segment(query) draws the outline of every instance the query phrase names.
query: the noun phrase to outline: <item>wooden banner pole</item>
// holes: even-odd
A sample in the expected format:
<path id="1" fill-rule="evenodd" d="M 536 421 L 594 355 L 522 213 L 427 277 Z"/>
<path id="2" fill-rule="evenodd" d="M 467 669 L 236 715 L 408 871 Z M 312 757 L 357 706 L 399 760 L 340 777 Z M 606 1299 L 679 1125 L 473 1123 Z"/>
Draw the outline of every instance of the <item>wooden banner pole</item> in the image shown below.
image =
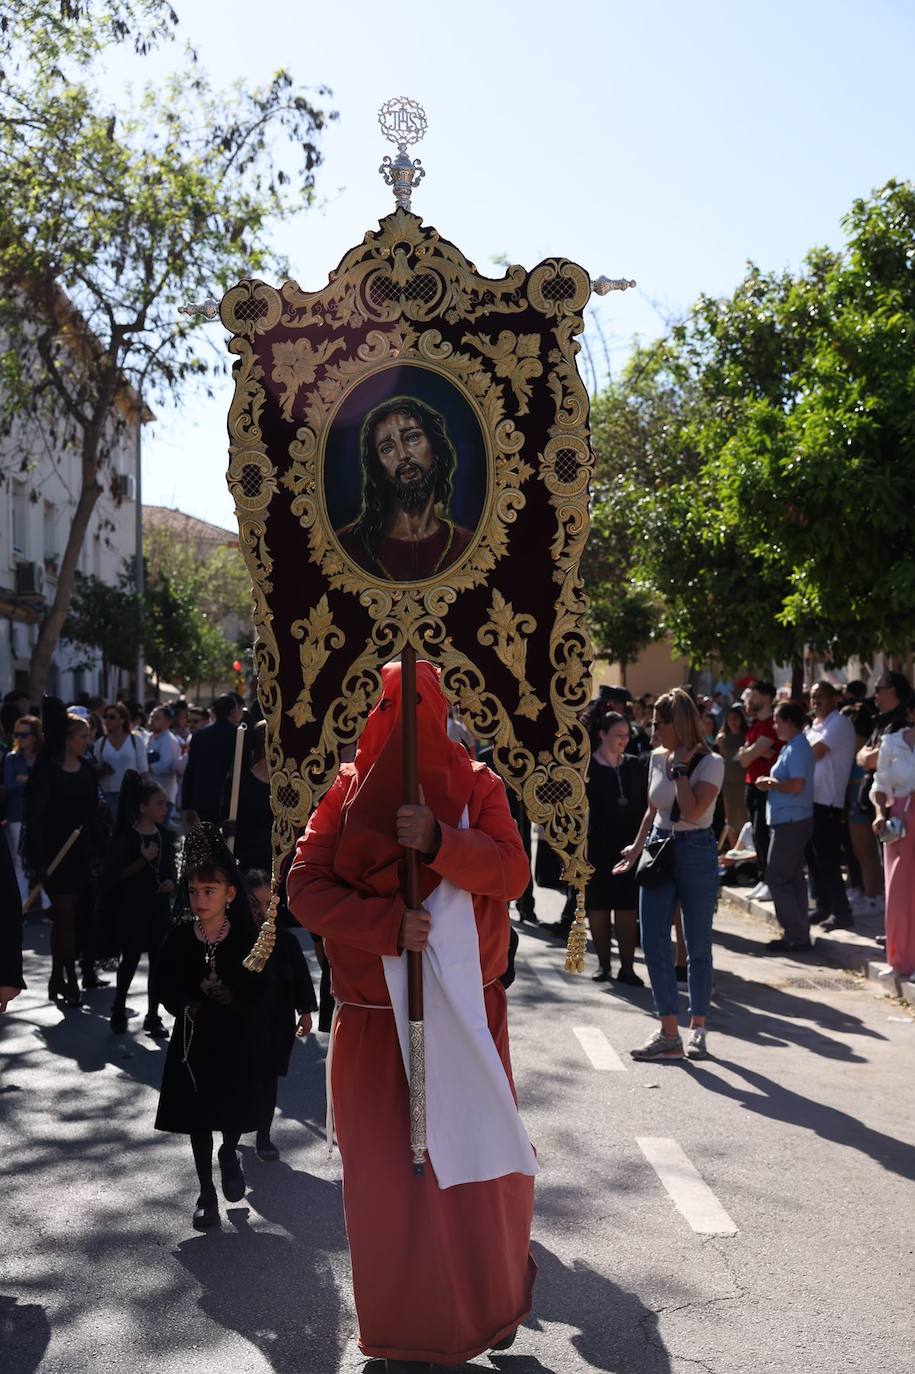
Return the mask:
<path id="1" fill-rule="evenodd" d="M 425 1170 L 426 1142 L 424 1028 L 423 1015 L 423 976 L 422 953 L 407 950 L 408 982 L 410 1128 L 410 1144 L 415 1175 L 422 1175 Z M 408 644 L 401 655 L 402 719 L 403 751 L 403 792 L 405 804 L 419 805 L 419 799 L 416 662 L 416 650 Z M 420 906 L 419 855 L 415 849 L 406 848 L 404 852 L 405 900 L 408 908 L 415 909 Z"/>

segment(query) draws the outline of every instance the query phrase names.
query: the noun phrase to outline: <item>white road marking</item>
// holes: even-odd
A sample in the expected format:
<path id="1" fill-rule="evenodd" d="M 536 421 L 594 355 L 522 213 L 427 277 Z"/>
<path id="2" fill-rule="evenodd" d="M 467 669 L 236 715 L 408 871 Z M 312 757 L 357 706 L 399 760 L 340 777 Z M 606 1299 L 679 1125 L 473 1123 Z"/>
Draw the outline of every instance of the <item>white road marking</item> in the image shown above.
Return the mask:
<path id="1" fill-rule="evenodd" d="M 637 1143 L 679 1211 L 696 1233 L 710 1235 L 734 1235 L 739 1232 L 737 1227 L 677 1142 L 671 1138 L 637 1138 Z"/>
<path id="2" fill-rule="evenodd" d="M 600 1028 L 592 1026 L 575 1026 L 572 1030 L 594 1068 L 599 1071 L 625 1071 L 625 1065 Z"/>

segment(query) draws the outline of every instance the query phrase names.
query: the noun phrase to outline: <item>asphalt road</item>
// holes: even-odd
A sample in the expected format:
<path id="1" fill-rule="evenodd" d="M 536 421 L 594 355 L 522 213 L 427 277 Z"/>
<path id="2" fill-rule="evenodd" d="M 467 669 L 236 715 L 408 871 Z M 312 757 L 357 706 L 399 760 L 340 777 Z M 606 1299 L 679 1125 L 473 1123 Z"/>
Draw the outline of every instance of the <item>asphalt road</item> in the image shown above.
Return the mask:
<path id="1" fill-rule="evenodd" d="M 545 932 L 524 927 L 511 1003 L 513 1059 L 522 1112 L 541 1159 L 533 1244 L 540 1269 L 533 1315 L 509 1353 L 464 1366 L 520 1374 L 613 1371 L 617 1374 L 816 1374 L 911 1374 L 915 1344 L 915 1122 L 912 1111 L 915 1019 L 861 980 L 804 959 L 761 959 L 751 951 L 772 932 L 722 913 L 717 923 L 716 990 L 708 1063 L 636 1065 L 627 1054 L 650 1030 L 648 994 L 566 977 Z M 4 1185 L 0 1219 L 0 1368 L 7 1374 L 328 1374 L 375 1369 L 356 1350 L 337 1156 L 329 1159 L 323 1144 L 323 1035 L 297 1046 L 274 1132 L 283 1160 L 261 1165 L 248 1145 L 243 1152 L 250 1189 L 244 1203 L 227 1208 L 220 1232 L 198 1236 L 189 1222 L 197 1187 L 187 1144 L 151 1129 L 163 1051 L 138 1031 L 116 1039 L 106 1024 L 112 989 L 92 993 L 83 1009 L 61 1013 L 43 998 L 49 926 L 37 919 L 27 925 L 29 990 L 0 1021 L 0 1136 Z M 556 896 L 539 893 L 541 914 L 558 916 Z M 139 984 L 131 1002 L 143 1016 Z"/>

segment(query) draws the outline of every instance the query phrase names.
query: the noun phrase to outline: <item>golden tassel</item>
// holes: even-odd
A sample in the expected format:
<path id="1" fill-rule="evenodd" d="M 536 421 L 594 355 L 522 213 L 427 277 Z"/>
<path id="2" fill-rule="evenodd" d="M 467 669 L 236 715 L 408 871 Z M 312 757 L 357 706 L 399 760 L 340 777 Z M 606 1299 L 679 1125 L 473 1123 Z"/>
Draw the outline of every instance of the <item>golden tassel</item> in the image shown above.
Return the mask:
<path id="1" fill-rule="evenodd" d="M 585 894 L 584 887 L 579 886 L 576 891 L 576 907 L 574 921 L 569 933 L 567 945 L 567 955 L 565 963 L 565 970 L 570 973 L 583 973 L 585 966 L 585 957 L 587 946 L 588 933 L 585 921 Z"/>
<path id="2" fill-rule="evenodd" d="M 249 954 L 243 961 L 243 966 L 248 970 L 255 973 L 262 972 L 273 951 L 276 940 L 276 917 L 279 899 L 275 887 L 268 906 L 267 914 L 253 947 Z"/>

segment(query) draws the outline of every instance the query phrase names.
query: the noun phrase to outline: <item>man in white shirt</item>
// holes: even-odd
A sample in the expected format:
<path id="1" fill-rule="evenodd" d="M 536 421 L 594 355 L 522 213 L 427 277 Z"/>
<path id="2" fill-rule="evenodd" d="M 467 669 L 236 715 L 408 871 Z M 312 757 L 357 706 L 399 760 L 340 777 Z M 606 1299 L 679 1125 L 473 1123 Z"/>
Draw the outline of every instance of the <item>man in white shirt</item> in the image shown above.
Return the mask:
<path id="1" fill-rule="evenodd" d="M 812 918 L 825 931 L 842 928 L 852 928 L 854 924 L 841 871 L 842 831 L 846 792 L 856 749 L 856 736 L 851 721 L 837 710 L 839 691 L 829 682 L 821 679 L 810 692 L 815 719 L 805 732 L 814 754 L 814 831 L 807 853 L 816 904 L 816 914 Z"/>
<path id="2" fill-rule="evenodd" d="M 169 805 L 165 824 L 170 825 L 175 810 L 178 787 L 178 775 L 182 758 L 181 743 L 171 730 L 173 714 L 169 706 L 161 705 L 156 707 L 150 718 L 151 732 L 148 747 L 149 771 L 165 792 Z"/>

